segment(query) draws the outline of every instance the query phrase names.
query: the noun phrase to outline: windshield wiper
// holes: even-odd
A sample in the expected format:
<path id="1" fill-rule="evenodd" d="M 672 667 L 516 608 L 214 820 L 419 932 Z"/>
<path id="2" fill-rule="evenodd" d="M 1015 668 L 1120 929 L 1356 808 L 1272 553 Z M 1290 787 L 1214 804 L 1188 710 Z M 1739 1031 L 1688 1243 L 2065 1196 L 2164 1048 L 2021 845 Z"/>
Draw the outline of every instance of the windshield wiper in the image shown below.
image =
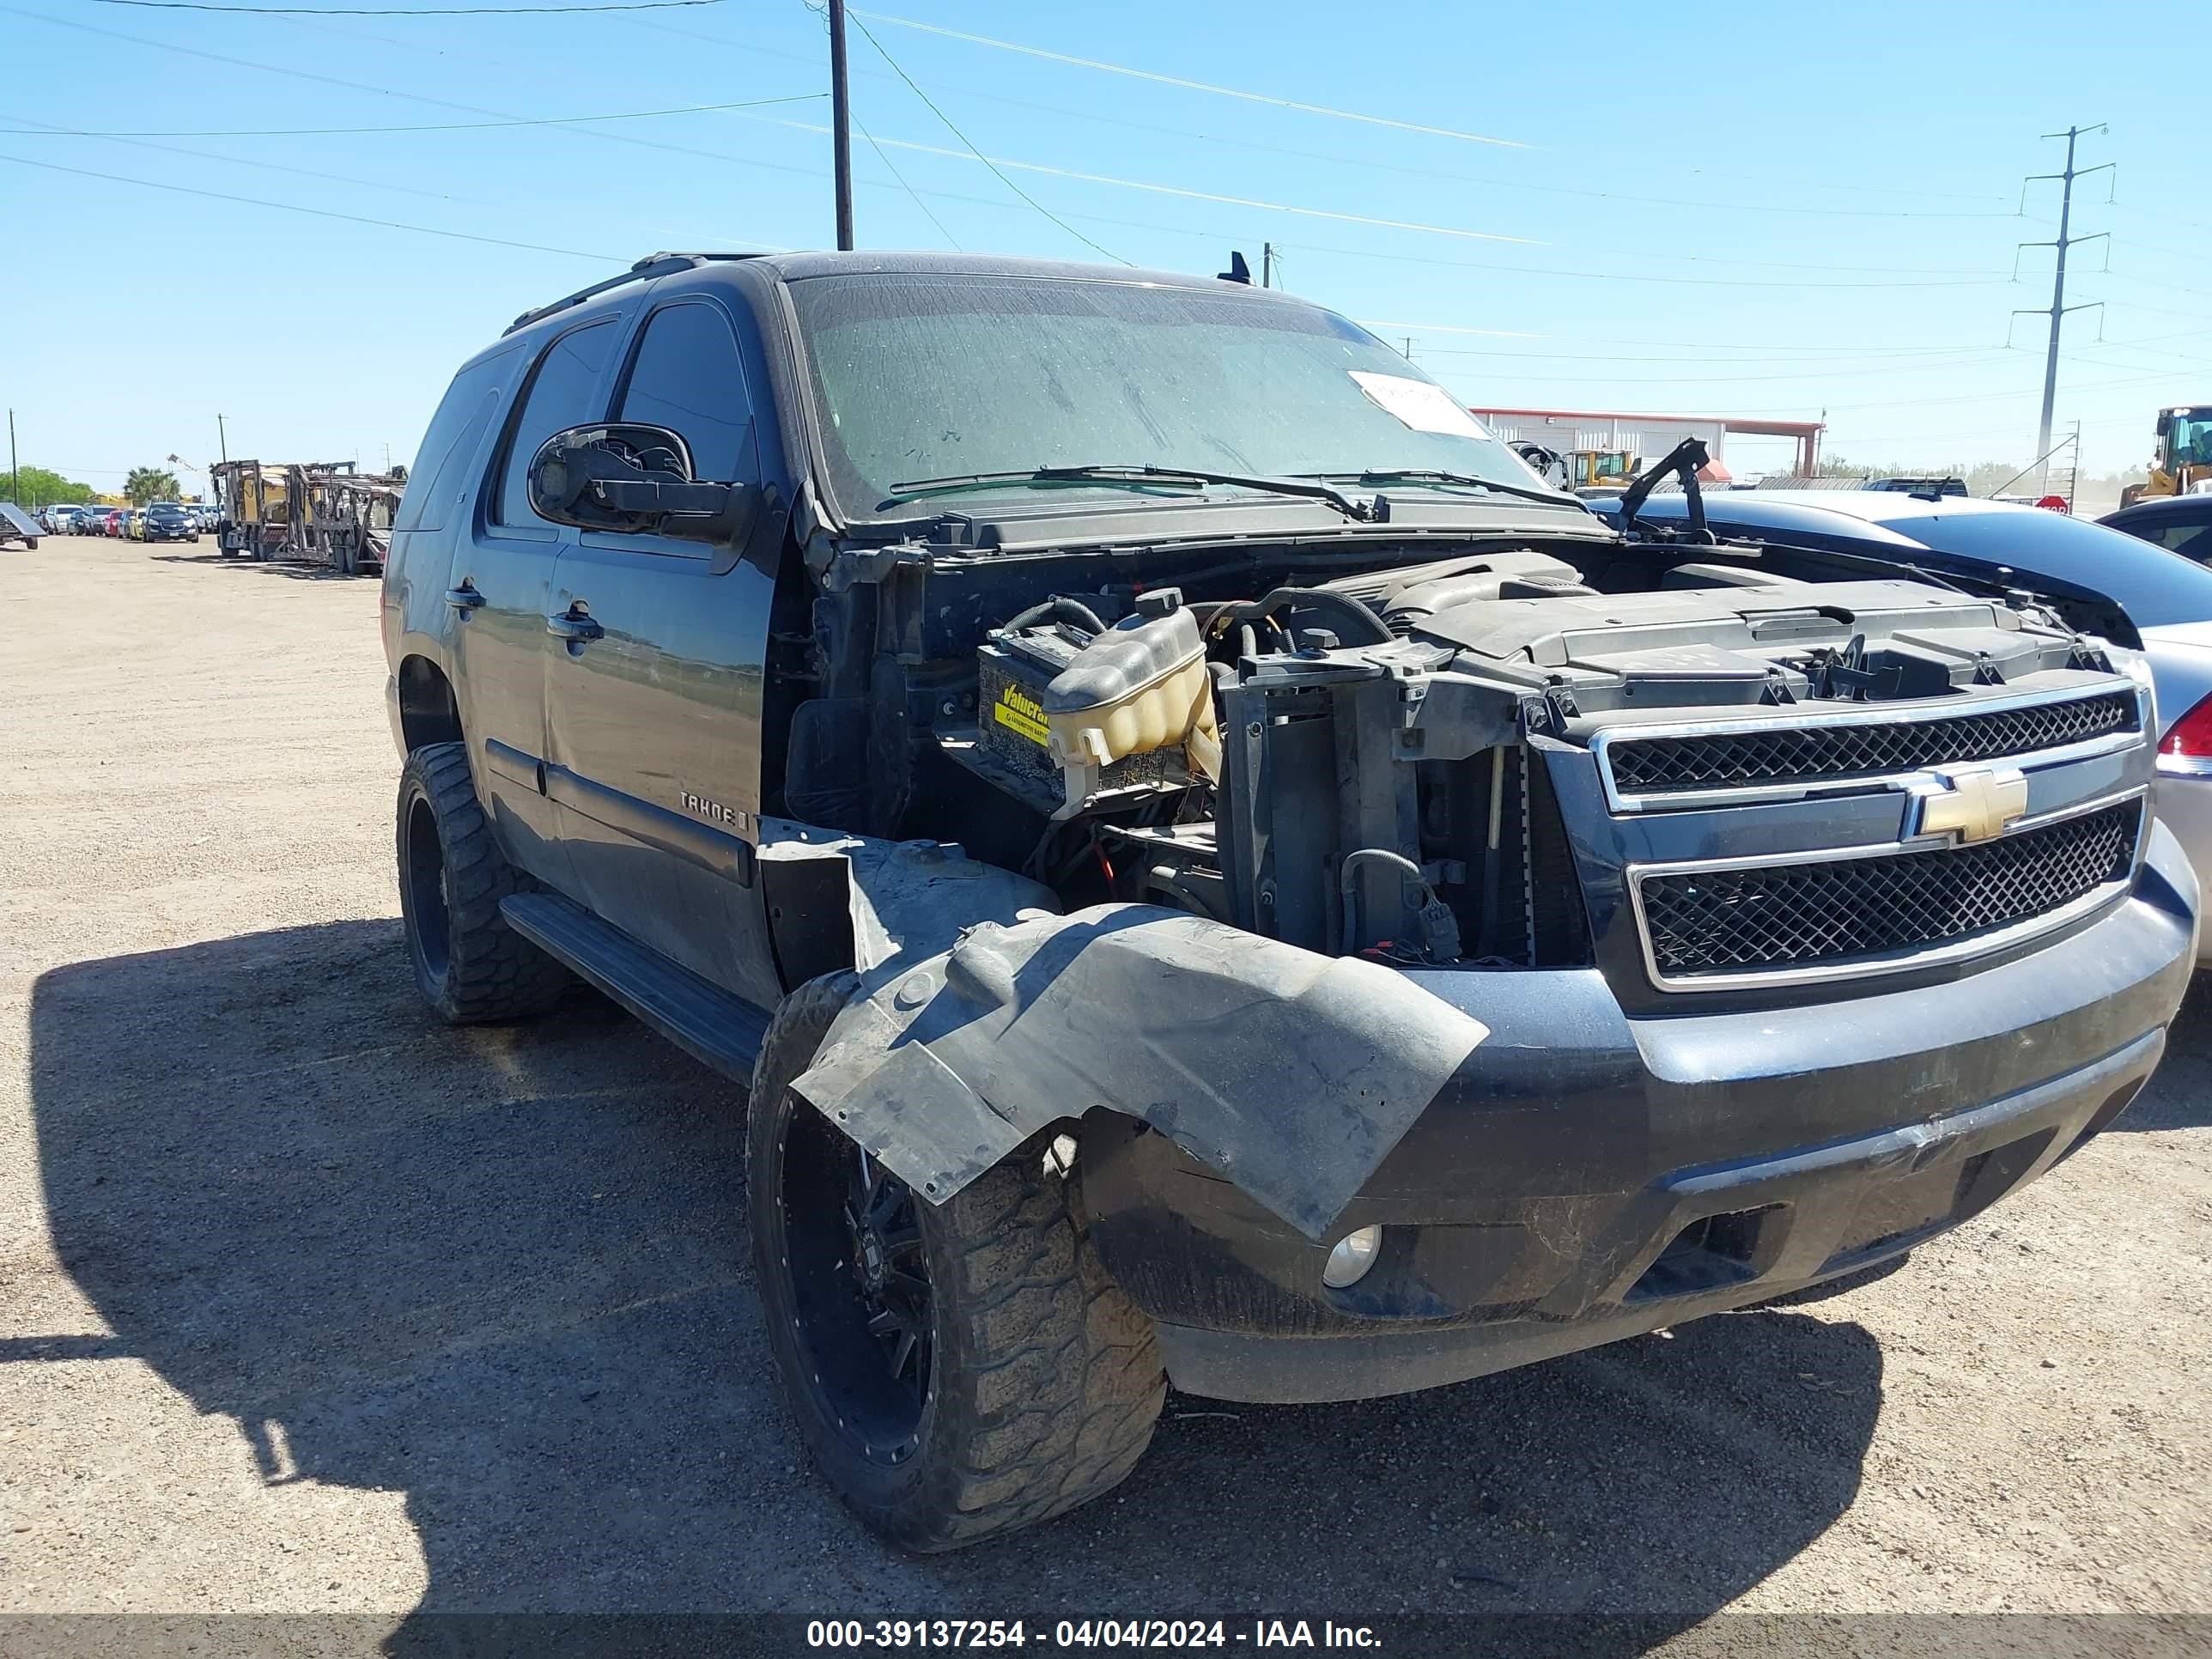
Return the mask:
<path id="1" fill-rule="evenodd" d="M 1322 482 L 1145 465 L 1097 464 L 1074 466 L 1047 466 L 1024 471 L 995 471 L 894 483 L 885 507 L 930 495 L 967 489 L 1061 483 L 1097 483 L 1140 485 L 1177 484 L 1197 487 L 1217 485 L 1247 488 L 1267 493 L 1326 501 L 1349 518 L 1363 521 L 1372 516 L 1370 504 Z"/>
<path id="2" fill-rule="evenodd" d="M 1399 483 L 1436 483 L 1474 488 L 1552 505 L 1566 504 L 1583 506 L 1577 498 L 1562 492 L 1516 484 L 1445 470 L 1420 468 L 1368 469 L 1357 473 L 1301 475 L 1333 478 L 1343 478 L 1363 484 Z"/>

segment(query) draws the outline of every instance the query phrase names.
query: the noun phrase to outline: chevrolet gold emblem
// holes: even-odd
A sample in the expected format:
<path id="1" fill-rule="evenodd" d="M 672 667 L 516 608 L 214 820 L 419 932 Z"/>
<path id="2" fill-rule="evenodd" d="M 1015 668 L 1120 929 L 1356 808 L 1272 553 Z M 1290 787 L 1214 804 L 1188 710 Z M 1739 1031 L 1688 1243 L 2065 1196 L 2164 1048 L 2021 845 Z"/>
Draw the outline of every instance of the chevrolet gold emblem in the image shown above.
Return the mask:
<path id="1" fill-rule="evenodd" d="M 1938 775 L 1948 787 L 1917 790 L 1920 807 L 1917 834 L 1955 833 L 1962 842 L 1978 842 L 1995 838 L 2027 811 L 2028 791 L 2024 774 L 2014 769 L 1983 768 L 1941 771 Z"/>

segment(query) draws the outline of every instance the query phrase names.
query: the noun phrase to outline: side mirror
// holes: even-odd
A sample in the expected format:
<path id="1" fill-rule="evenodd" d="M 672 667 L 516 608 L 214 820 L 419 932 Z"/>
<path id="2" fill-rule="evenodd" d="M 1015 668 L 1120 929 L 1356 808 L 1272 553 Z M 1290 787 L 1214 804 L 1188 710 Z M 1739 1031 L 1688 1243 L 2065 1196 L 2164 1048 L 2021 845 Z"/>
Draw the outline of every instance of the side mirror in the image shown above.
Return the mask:
<path id="1" fill-rule="evenodd" d="M 575 427 L 556 433 L 541 445 L 528 468 L 527 484 L 532 510 L 547 520 L 582 529 L 659 535 L 710 543 L 734 542 L 749 530 L 760 492 L 750 485 L 694 480 L 690 447 L 679 433 L 655 426 L 615 423 Z"/>

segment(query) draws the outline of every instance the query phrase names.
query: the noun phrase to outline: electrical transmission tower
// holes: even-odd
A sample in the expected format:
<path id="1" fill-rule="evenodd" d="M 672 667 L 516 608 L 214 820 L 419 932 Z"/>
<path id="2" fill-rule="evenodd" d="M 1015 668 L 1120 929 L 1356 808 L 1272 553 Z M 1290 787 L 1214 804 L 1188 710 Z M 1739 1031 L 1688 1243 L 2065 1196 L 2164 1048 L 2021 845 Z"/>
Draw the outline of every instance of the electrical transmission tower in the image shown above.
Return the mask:
<path id="1" fill-rule="evenodd" d="M 2045 374 L 2038 438 L 2034 451 L 2039 495 L 2046 490 L 2063 319 L 2069 311 L 2101 306 L 2101 301 L 2068 307 L 2063 301 L 2068 249 L 2075 243 L 2108 238 L 2110 233 L 2100 232 L 2081 238 L 2070 235 L 2071 191 L 2075 179 L 2112 168 L 2111 161 L 2078 171 L 2074 166 L 2077 140 L 2081 135 L 2107 131 L 2105 125 L 2089 128 L 2070 127 L 2063 132 L 2042 135 L 2045 139 L 2064 138 L 2067 143 L 2066 161 L 2063 173 L 2031 176 L 2023 183 L 2022 207 L 2029 183 L 2055 179 L 2063 180 L 2061 217 L 2056 240 L 2021 243 L 2020 248 L 2049 246 L 2056 250 L 2053 298 L 2047 313 L 2050 320 Z M 2046 314 L 2039 308 L 2026 308 L 2013 314 Z"/>

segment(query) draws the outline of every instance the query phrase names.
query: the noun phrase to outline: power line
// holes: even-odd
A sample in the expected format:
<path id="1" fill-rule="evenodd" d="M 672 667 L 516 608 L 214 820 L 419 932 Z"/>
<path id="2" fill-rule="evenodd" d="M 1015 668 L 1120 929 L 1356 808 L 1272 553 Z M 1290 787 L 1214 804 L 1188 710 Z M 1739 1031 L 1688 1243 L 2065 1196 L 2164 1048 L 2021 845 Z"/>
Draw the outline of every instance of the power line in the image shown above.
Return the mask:
<path id="1" fill-rule="evenodd" d="M 999 165 L 978 149 L 895 60 L 857 13 L 848 8 L 848 15 L 884 61 L 914 94 L 960 142 L 975 158 L 991 170 L 1011 191 L 1048 220 L 1096 252 L 1127 266 L 1133 264 L 1073 228 L 1035 199 L 1002 172 Z M 897 147 L 923 149 L 929 147 L 901 145 Z"/>
<path id="2" fill-rule="evenodd" d="M 899 170 L 865 124 L 855 115 L 854 122 L 899 185 L 949 244 L 957 251 L 963 251 L 957 240 Z"/>
<path id="3" fill-rule="evenodd" d="M 984 164 L 1034 206 L 1036 202 L 1004 177 L 1006 168 L 1112 187 L 1258 210 L 1436 235 L 1526 246 L 1548 246 L 1534 239 L 1424 222 L 1407 221 L 1231 195 L 988 155 L 971 145 L 964 151 L 911 140 L 882 138 L 877 143 L 927 155 Z M 1617 282 L 1628 281 L 1689 286 L 1765 287 L 1788 289 L 2007 287 L 2014 278 L 1999 272 L 1864 283 L 1818 283 L 1624 274 L 1435 258 L 1316 244 L 1300 244 L 1310 250 L 1352 257 Z M 830 129 L 820 124 L 772 117 L 740 115 L 737 118 L 814 134 L 829 134 Z M 1176 234 L 1189 234 L 1173 228 L 1103 220 L 1100 216 L 1073 214 L 1066 216 L 1130 224 Z M 1880 270 L 1883 267 L 1787 266 L 1783 268 Z M 1067 229 L 1060 215 L 1046 214 Z"/>
<path id="4" fill-rule="evenodd" d="M 1616 285 L 1636 283 L 1711 288 L 1752 287 L 1788 291 L 1822 287 L 1879 290 L 1896 286 L 1969 288 L 2007 285 L 2008 279 L 1995 277 L 1966 282 L 1902 284 L 1878 283 L 1812 284 L 1801 282 L 1770 282 L 1720 277 L 1666 276 L 1610 271 L 1583 271 L 1491 262 L 1382 252 L 1371 249 L 1307 243 L 1290 244 L 1276 241 L 1278 258 L 1291 247 L 1390 264 L 1410 264 L 1522 275 L 1547 275 Z M 1263 230 L 1254 226 L 1233 232 L 1220 227 L 1191 228 L 1105 214 L 1070 210 L 1060 216 L 1078 222 L 1141 230 L 1213 246 L 1263 239 Z M 957 202 L 997 210 L 1015 211 L 1013 203 L 944 190 L 925 190 L 919 192 L 937 200 Z M 1544 337 L 1519 331 L 1495 331 L 1513 337 Z M 775 167 L 780 164 L 740 161 L 739 165 Z M 1708 349 L 1733 349 L 1732 346 L 1714 343 Z M 962 160 L 957 152 L 943 154 Z"/>
<path id="5" fill-rule="evenodd" d="M 1711 201 L 1529 183 L 1446 169 L 1395 163 L 1240 138 L 981 91 L 963 89 L 963 99 L 1048 113 L 1063 121 L 1069 118 L 1272 155 L 1508 191 L 1710 211 L 1728 211 L 1822 217 L 2018 217 L 2017 212 L 1972 213 L 1873 212 L 1748 202 Z M 811 64 L 814 59 L 726 36 L 647 21 L 640 27 L 757 55 Z M 1877 186 L 1825 185 L 1837 191 L 1981 201 L 2001 199 L 1981 196 L 1954 196 L 1951 193 L 1890 191 Z M 1674 254 L 1655 249 L 1638 251 L 1647 257 L 1698 260 L 1701 256 Z M 890 78 L 880 71 L 860 71 L 872 78 Z"/>
<path id="6" fill-rule="evenodd" d="M 1430 234 L 1528 246 L 1552 246 L 1534 239 L 1422 222 L 1407 221 L 1250 198 L 987 155 L 970 147 L 968 153 L 915 141 L 885 138 L 881 144 L 950 159 L 981 161 L 995 171 L 1009 168 L 1113 187 L 1255 210 Z M 1439 264 L 1468 268 L 1692 286 L 1744 286 L 1784 289 L 2008 286 L 2015 279 L 2002 270 L 1930 270 L 1922 268 L 1838 266 L 1832 264 L 1759 261 L 1699 260 L 1699 256 L 1662 256 L 1717 264 L 1737 264 L 1780 269 L 1896 273 L 1916 280 L 1870 283 L 1766 282 L 1693 276 L 1634 276 L 1441 259 L 1421 261 L 1415 256 L 1383 253 L 1376 250 L 1302 244 L 1310 250 L 1352 257 Z M 823 134 L 831 130 L 818 124 L 773 117 L 739 117 L 796 131 Z M 1122 221 L 1138 227 L 1183 234 L 1171 228 Z M 1649 258 L 1642 249 L 1621 250 L 1621 257 Z M 1073 214 L 1068 216 L 1111 222 L 1094 216 Z M 1610 250 L 1585 250 L 1606 256 Z"/>
<path id="7" fill-rule="evenodd" d="M 409 195 L 480 208 L 498 210 L 507 204 L 380 179 L 357 178 L 348 175 L 264 161 L 231 157 L 211 152 L 140 138 L 117 137 L 105 141 L 161 153 L 288 173 L 323 181 Z M 0 129 L 0 137 L 28 137 L 51 135 L 17 129 Z M 1 118 L 27 122 L 28 117 L 5 117 Z"/>
<path id="8" fill-rule="evenodd" d="M 1351 257 L 1381 258 L 1386 260 L 1462 266 L 1468 268 L 1518 271 L 1532 275 L 1536 274 L 1554 275 L 1584 280 L 1621 281 L 1643 281 L 1690 284 L 1700 286 L 1734 286 L 1738 285 L 1768 286 L 1782 289 L 1830 285 L 1783 283 L 1766 284 L 1739 284 L 1728 283 L 1726 279 L 1637 276 L 1617 276 L 1601 272 L 1565 270 L 1502 264 L 1486 264 L 1477 261 L 1425 259 L 1414 256 L 1379 254 L 1370 249 L 1334 248 L 1317 246 L 1316 251 L 1337 252 Z M 659 143 L 617 134 L 595 134 L 592 136 L 610 137 L 620 142 L 636 143 L 645 147 L 680 154 L 696 155 L 750 166 L 819 177 L 817 170 L 779 165 L 775 163 L 759 161 L 752 157 L 737 156 L 694 147 Z M 270 65 L 255 64 L 248 60 L 221 58 L 219 54 L 193 52 L 189 48 L 174 47 L 165 42 L 141 40 L 137 37 L 114 34 L 112 31 L 93 29 L 91 33 L 128 40 L 137 40 L 140 44 L 175 51 L 181 51 L 193 56 L 215 58 L 275 73 L 297 74 L 297 71 L 280 70 Z M 1219 233 L 1213 231 L 1193 231 L 1165 226 L 1151 225 L 1143 227 L 1170 234 L 1190 237 L 1194 240 L 1219 240 Z M 580 117 L 577 118 L 513 118 L 513 125 L 568 125 L 571 120 L 582 121 L 596 118 Z M 317 77 L 337 85 L 365 92 L 382 92 L 386 89 L 362 86 L 332 77 Z M 421 99 L 416 94 L 400 93 L 395 94 L 447 107 L 470 109 L 473 106 L 447 104 L 443 100 Z M 904 189 L 920 203 L 920 197 L 925 193 L 914 191 L 895 167 L 891 167 L 894 177 L 897 179 L 901 188 Z M 926 193 L 944 199 L 974 201 L 979 198 L 961 196 L 952 192 L 933 191 Z M 510 243 L 496 238 L 477 238 L 495 244 L 534 249 L 541 246 L 529 243 Z M 957 157 L 958 152 L 947 151 L 933 146 L 914 145 L 906 147 Z M 1884 283 L 1844 283 L 1832 286 L 1878 288 L 1907 285 Z M 1086 175 L 1102 178 L 1102 181 L 1142 188 L 1146 187 L 1141 181 L 1105 179 L 1100 175 Z M 1101 222 L 1142 223 L 1139 222 L 1106 220 L 1099 216 L 1075 215 L 1079 218 L 1093 218 Z M 422 230 L 434 234 L 459 234 L 433 230 L 428 228 L 401 225 L 398 228 Z M 272 206 L 283 210 L 297 210 L 289 204 L 272 203 L 261 204 Z M 581 255 L 580 251 L 562 249 L 549 250 L 585 257 L 612 257 L 595 255 Z M 83 28 L 87 26 L 65 23 L 65 20 L 40 17 L 40 21 L 64 21 L 64 26 Z M 1927 283 L 1921 286 L 1972 286 L 1972 283 Z M 1047 214 L 1055 223 L 1065 225 L 1065 222 L 1057 215 Z M 149 181 L 123 179 L 121 182 L 149 185 Z M 871 40 L 878 51 L 882 50 L 881 43 L 871 33 Z M 1270 209 L 1271 204 L 1248 204 L 1263 210 Z M 17 11 L 17 15 L 39 18 L 40 14 Z M 1201 199 L 1213 199 L 1200 192 L 1181 192 L 1198 196 Z M 1237 198 L 1227 198 L 1231 204 L 1246 205 Z M 721 106 L 702 106 L 697 107 L 702 110 L 712 110 Z M 1018 162 L 1011 164 L 1018 167 L 1030 167 L 1036 165 Z M 966 141 L 957 127 L 951 127 L 954 133 Z M 1172 187 L 1160 186 L 1159 188 L 1175 193 Z M 255 198 L 243 198 L 240 199 L 252 204 Z M 937 111 L 932 104 L 933 111 L 943 118 L 941 111 Z M 2150 307 L 2142 308 L 2155 312 L 2159 307 Z M 1439 227 L 1436 228 L 1449 231 L 1454 228 Z M 884 155 L 883 158 L 890 167 L 890 158 Z M 13 11 L 18 9 L 9 7 L 0 9 Z M 452 124 L 457 127 L 473 124 Z M 2179 315 L 2191 315 L 2195 313 L 2175 313 Z M 1499 333 L 1512 333 L 1514 331 L 1500 331 Z M 878 142 L 870 134 L 870 143 Z M 653 112 L 637 112 L 640 116 Z M 607 117 L 607 119 L 629 118 Z M 488 125 L 502 125 L 506 123 L 489 123 Z M 894 64 L 892 67 L 896 72 L 898 67 Z M 731 109 L 743 106 L 729 106 Z M 924 96 L 925 104 L 930 101 Z M 657 24 L 648 27 L 664 27 Z M 763 102 L 781 100 L 757 100 Z M 995 206 L 999 204 L 984 204 Z M 886 62 L 890 61 L 886 53 Z M 108 177 L 114 175 L 93 175 Z M 951 128 L 950 121 L 945 124 Z M 393 222 L 374 222 L 386 223 Z M 988 162 L 989 158 L 981 158 Z M 817 97 L 821 94 L 810 94 Z"/>
<path id="9" fill-rule="evenodd" d="M 983 154 L 952 128 L 969 147 L 966 152 L 919 142 L 886 138 L 880 142 L 898 149 L 951 159 L 979 161 L 1046 216 L 1060 221 L 1004 176 L 1003 168 L 1083 182 L 1253 210 L 1482 241 L 1528 246 L 1544 246 L 1531 238 L 1285 204 L 1101 174 Z M 761 117 L 740 117 L 799 131 L 820 133 L 829 130 L 816 124 Z M 1095 249 L 1099 246 L 1070 229 Z"/>
<path id="10" fill-rule="evenodd" d="M 1469 239 L 1526 243 L 1528 240 L 1455 227 L 1431 225 L 1230 196 L 983 155 L 884 52 L 885 60 L 968 149 L 966 153 L 900 140 L 871 141 L 899 148 L 984 163 L 1027 204 L 1089 246 L 1123 264 L 1129 263 L 1066 223 L 1066 218 L 1046 209 L 1003 175 L 1006 167 L 1220 204 Z M 1999 279 L 1817 283 L 1620 274 L 1379 253 L 1373 249 L 1305 245 L 1313 250 L 1351 257 L 1567 277 L 1571 279 L 1692 286 L 1765 287 L 1784 289 L 1915 287 L 1960 287 L 1992 284 Z M 294 78 L 307 78 L 367 94 L 393 96 L 475 115 L 513 119 L 505 112 L 392 88 L 385 88 L 150 40 L 0 4 L 0 10 L 113 39 Z M 613 142 L 815 177 L 815 170 L 647 139 L 633 135 L 580 127 L 574 130 Z M 740 115 L 738 118 L 765 120 L 801 131 L 824 132 L 819 125 Z M 1176 228 L 1139 224 L 1141 228 L 1214 240 L 1217 234 L 1188 232 Z M 870 42 L 882 53 L 882 44 L 870 33 Z M 1101 216 L 1073 215 L 1078 218 L 1100 219 Z M 926 192 L 945 198 L 948 192 Z"/>
<path id="11" fill-rule="evenodd" d="M 2212 298 L 2212 291 L 2133 275 L 2124 271 L 2106 269 L 2090 273 L 2153 289 L 2193 297 Z M 2090 239 L 2077 237 L 2076 241 Z"/>
<path id="12" fill-rule="evenodd" d="M 1874 218 L 2017 217 L 2010 212 L 1949 213 L 1824 208 L 1751 202 L 1711 201 L 1519 181 L 1459 171 L 1366 159 L 1206 132 L 978 91 L 963 94 L 981 101 L 1046 112 L 1063 120 L 1070 118 L 1296 159 L 1496 189 L 1583 199 L 1709 211 L 1759 213 L 1794 216 Z M 665 25 L 652 25 L 669 32 L 720 42 L 737 50 L 755 50 L 744 43 Z M 1653 257 L 1692 258 L 1698 256 L 1676 255 L 1652 249 Z"/>
<path id="13" fill-rule="evenodd" d="M 393 229 L 528 251 L 545 252 L 627 265 L 630 260 L 611 254 L 513 240 L 217 191 L 197 187 L 149 180 L 0 154 L 0 161 L 54 172 L 207 198 L 273 209 L 382 228 Z"/>
<path id="14" fill-rule="evenodd" d="M 811 93 L 774 98 L 640 111 L 553 118 L 519 118 L 465 123 L 319 127 L 207 130 L 93 130 L 46 125 L 43 132 L 21 136 L 75 137 L 113 139 L 173 137 L 221 138 L 307 136 L 348 136 L 470 131 L 605 123 L 817 101 L 828 94 Z"/>
<path id="15" fill-rule="evenodd" d="M 1674 286 L 1777 289 L 1789 290 L 1829 289 L 1961 289 L 2011 285 L 2009 278 L 1999 276 L 1960 279 L 1832 283 L 1593 271 L 1462 259 L 1310 243 L 1278 245 L 1348 258 L 1596 281 Z"/>
<path id="16" fill-rule="evenodd" d="M 2118 309 L 2145 312 L 2156 315 L 2175 317 L 2200 321 L 2205 314 L 2202 307 L 2191 310 L 2184 310 L 2152 305 L 2138 301 L 2115 300 L 2106 302 L 2108 309 Z"/>
<path id="17" fill-rule="evenodd" d="M 206 0 L 95 0 L 96 3 L 152 9 L 222 13 L 255 15 L 359 16 L 424 17 L 508 15 L 533 15 L 572 13 L 600 13 L 652 10 L 721 4 L 724 0 L 613 0 L 609 3 L 567 3 L 540 6 L 476 6 L 442 8 L 337 8 L 283 6 L 252 6 L 210 3 Z"/>
<path id="18" fill-rule="evenodd" d="M 1521 142 L 1328 106 L 1078 57 L 888 15 L 853 9 L 850 15 L 868 17 L 896 26 L 1055 62 L 1244 101 L 1352 122 L 1485 145 L 1517 149 L 1533 148 Z"/>
<path id="19" fill-rule="evenodd" d="M 2212 222 L 2191 218 L 2143 205 L 2132 200 L 2124 202 L 2114 200 L 2108 204 L 2130 211 L 2179 224 L 2202 229 L 2212 229 Z"/>
<path id="20" fill-rule="evenodd" d="M 1607 353 L 1496 351 L 1481 348 L 1452 348 L 1427 345 L 1423 348 L 1429 355 L 1462 356 L 1488 359 L 1522 359 L 1549 362 L 1659 363 L 1700 363 L 1729 366 L 1771 363 L 1905 361 L 1934 356 L 1950 356 L 1965 349 L 2002 350 L 2002 347 L 1979 348 L 1912 346 L 1864 350 L 1852 347 L 1792 347 L 1780 356 L 1713 357 L 1710 351 L 1737 349 L 1734 347 L 1716 345 L 1701 355 L 1681 356 L 1639 356 Z"/>
<path id="21" fill-rule="evenodd" d="M 295 67 L 280 66 L 106 28 L 0 3 L 0 13 L 211 62 L 250 69 L 292 81 L 307 81 L 383 98 L 392 98 L 481 117 L 515 119 L 509 112 L 460 103 L 393 87 L 379 87 Z M 556 121 L 546 125 L 607 142 L 807 176 L 818 176 L 817 170 L 647 138 L 629 133 L 586 126 L 568 127 L 567 122 Z"/>
<path id="22" fill-rule="evenodd" d="M 370 179 L 260 160 L 229 156 L 201 149 L 142 139 L 118 137 L 109 141 L 152 151 L 290 174 L 320 181 L 407 195 L 505 213 L 529 215 L 530 208 L 512 199 L 499 201 L 422 188 L 380 179 Z M 0 128 L 0 138 L 47 136 L 41 133 Z M 732 246 L 763 251 L 781 251 L 765 244 L 738 242 Z M 660 232 L 684 240 L 697 240 L 696 232 Z M 27 120 L 21 117 L 0 117 L 6 119 Z"/>
<path id="23" fill-rule="evenodd" d="M 2029 398 L 2035 395 L 2032 388 L 2023 388 L 2019 391 L 1932 398 L 1916 397 L 1851 404 L 1828 404 L 1831 412 L 1853 412 L 1873 410 L 1942 406 Z M 2073 389 L 2076 392 L 2134 386 L 2168 380 L 2167 375 L 2157 374 L 2091 383 Z M 1736 410 L 1739 415 L 1790 414 L 1799 405 L 1779 405 L 1752 410 Z"/>
<path id="24" fill-rule="evenodd" d="M 892 25 L 1002 51 L 1191 90 L 1304 112 L 1506 149 L 1541 152 L 1542 146 L 1346 110 L 1208 83 L 1097 59 L 1089 58 L 870 10 L 866 15 Z M 1951 192 L 1821 182 L 1817 187 L 1833 191 L 1928 199 L 2002 201 L 1984 193 Z M 1800 185 L 1802 181 L 1778 179 L 1771 176 L 1712 170 L 1715 177 L 1732 177 L 1759 184 Z M 2015 212 L 1960 216 L 1933 215 L 1925 216 L 2018 216 Z"/>
<path id="25" fill-rule="evenodd" d="M 1826 381 L 1832 379 L 1900 375 L 1913 373 L 1943 372 L 1994 367 L 2007 355 L 2000 347 L 1946 360 L 1869 368 L 1847 368 L 1832 365 L 1808 366 L 1791 374 L 1724 374 L 1559 376 L 1527 369 L 1510 370 L 1504 378 L 1540 379 L 1551 385 L 1685 386 L 1694 386 L 1781 382 Z M 1423 347 L 1424 356 L 1478 356 L 1481 354 Z"/>

